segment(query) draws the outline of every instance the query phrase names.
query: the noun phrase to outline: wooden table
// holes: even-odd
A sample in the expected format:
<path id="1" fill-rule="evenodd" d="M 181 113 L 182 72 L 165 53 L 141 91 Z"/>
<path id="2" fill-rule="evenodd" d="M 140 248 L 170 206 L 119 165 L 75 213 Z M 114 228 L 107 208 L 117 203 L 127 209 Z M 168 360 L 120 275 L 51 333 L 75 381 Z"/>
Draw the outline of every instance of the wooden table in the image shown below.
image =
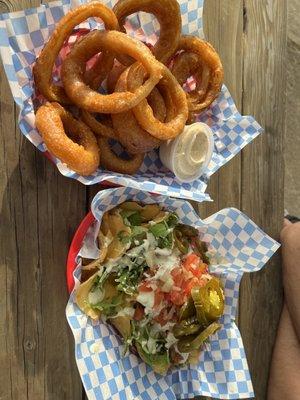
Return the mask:
<path id="1" fill-rule="evenodd" d="M 77 182 L 65 178 L 20 134 L 17 123 L 18 110 L 13 102 L 5 75 L 1 68 L 0 91 L 1 95 L 0 108 L 1 133 L 0 138 L 1 247 L 0 312 L 0 400 L 39 400 L 43 399 L 64 400 L 82 400 L 84 395 L 75 363 L 73 339 L 65 318 L 65 307 L 68 297 L 65 280 L 65 263 L 69 245 L 76 228 L 88 209 L 96 188 L 88 188 Z M 206 35 L 220 53 L 225 69 L 225 80 L 241 112 L 254 115 L 266 131 L 215 175 L 209 185 L 209 192 L 215 202 L 199 206 L 202 218 L 226 206 L 234 206 L 242 210 L 274 238 L 278 238 L 283 214 L 283 158 L 282 149 L 285 127 L 285 72 L 284 65 L 286 46 L 286 2 L 282 0 L 207 0 L 205 8 Z M 249 362 L 257 399 L 265 400 L 269 366 L 282 300 L 280 259 L 277 254 L 261 272 L 244 277 L 242 284 L 239 314 L 239 322 Z M 19 0 L 1 0 L 0 12 L 12 11 L 39 5 L 39 1 Z"/>

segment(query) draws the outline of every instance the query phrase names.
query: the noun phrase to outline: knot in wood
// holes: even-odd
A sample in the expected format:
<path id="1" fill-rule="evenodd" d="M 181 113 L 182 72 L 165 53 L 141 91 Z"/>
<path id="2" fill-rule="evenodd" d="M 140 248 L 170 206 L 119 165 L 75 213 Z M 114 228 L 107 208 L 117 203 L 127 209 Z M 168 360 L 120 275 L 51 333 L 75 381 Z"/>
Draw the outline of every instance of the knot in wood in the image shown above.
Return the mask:
<path id="1" fill-rule="evenodd" d="M 10 11 L 10 7 L 8 7 L 12 4 L 10 2 L 6 1 L 0 0 L 0 14 L 9 12 Z"/>
<path id="2" fill-rule="evenodd" d="M 28 351 L 30 351 L 34 350 L 35 346 L 35 341 L 31 339 L 25 339 L 24 342 L 24 349 Z"/>

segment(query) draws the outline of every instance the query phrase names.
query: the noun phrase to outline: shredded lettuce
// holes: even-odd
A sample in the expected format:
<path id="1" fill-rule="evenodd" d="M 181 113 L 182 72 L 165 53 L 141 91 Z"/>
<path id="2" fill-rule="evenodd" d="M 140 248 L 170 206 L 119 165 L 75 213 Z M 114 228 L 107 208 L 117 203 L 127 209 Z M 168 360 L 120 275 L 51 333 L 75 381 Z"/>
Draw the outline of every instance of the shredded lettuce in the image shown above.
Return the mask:
<path id="1" fill-rule="evenodd" d="M 150 231 L 154 236 L 157 240 L 159 249 L 160 248 L 171 248 L 173 247 L 174 239 L 173 232 L 175 227 L 178 223 L 179 220 L 177 215 L 174 213 L 170 213 L 164 220 L 156 224 L 152 225 L 149 229 Z"/>
<path id="2" fill-rule="evenodd" d="M 166 348 L 165 346 L 166 342 L 166 336 L 165 332 L 154 330 L 149 322 L 150 321 L 145 317 L 146 321 L 132 321 L 132 339 L 139 343 L 143 349 L 147 354 L 155 354 L 165 352 Z"/>
<path id="3" fill-rule="evenodd" d="M 118 282 L 118 287 L 117 285 L 118 290 L 124 292 L 129 295 L 133 295 L 137 290 L 138 285 L 147 266 L 144 258 L 136 257 L 135 259 L 131 260 L 131 264 L 127 265 L 128 266 L 120 265 L 117 274 L 116 282 Z"/>
<path id="4" fill-rule="evenodd" d="M 142 241 L 146 238 L 147 229 L 141 226 L 132 226 L 131 229 L 131 233 L 129 236 L 127 232 L 121 231 L 118 234 L 118 239 L 124 244 L 139 242 L 137 243 L 141 245 Z"/>
<path id="5" fill-rule="evenodd" d="M 144 361 L 152 367 L 154 371 L 161 374 L 165 374 L 168 369 L 170 365 L 169 351 L 166 347 L 166 338 L 164 337 L 162 332 L 154 332 L 148 324 L 141 324 L 141 322 L 133 321 L 133 326 L 132 333 L 133 338 L 131 340 L 135 345 L 140 356 Z"/>
<path id="6" fill-rule="evenodd" d="M 105 269 L 102 274 L 103 275 L 99 275 L 99 273 L 96 275 L 91 288 L 90 291 L 93 292 L 94 292 L 99 289 L 101 290 L 103 287 L 103 285 L 107 279 L 109 275 L 109 274 Z"/>
<path id="7" fill-rule="evenodd" d="M 142 219 L 141 215 L 139 211 L 126 210 L 122 210 L 120 213 L 120 214 L 122 217 L 125 224 L 125 225 L 130 226 L 137 226 L 141 225 L 142 221 Z"/>
<path id="8" fill-rule="evenodd" d="M 105 299 L 100 302 L 91 305 L 92 308 L 101 311 L 105 316 L 109 317 L 114 316 L 118 312 L 117 308 L 123 304 L 124 300 L 122 292 L 117 294 L 110 299 Z"/>
<path id="9" fill-rule="evenodd" d="M 90 292 L 95 292 L 100 286 L 100 276 L 98 275 L 96 275 L 90 290 Z"/>
<path id="10" fill-rule="evenodd" d="M 169 352 L 167 351 L 157 354 L 150 354 L 146 352 L 145 352 L 140 343 L 136 343 L 136 346 L 139 354 L 143 361 L 152 367 L 155 372 L 163 375 L 164 374 L 166 373 L 170 365 L 170 363 Z"/>

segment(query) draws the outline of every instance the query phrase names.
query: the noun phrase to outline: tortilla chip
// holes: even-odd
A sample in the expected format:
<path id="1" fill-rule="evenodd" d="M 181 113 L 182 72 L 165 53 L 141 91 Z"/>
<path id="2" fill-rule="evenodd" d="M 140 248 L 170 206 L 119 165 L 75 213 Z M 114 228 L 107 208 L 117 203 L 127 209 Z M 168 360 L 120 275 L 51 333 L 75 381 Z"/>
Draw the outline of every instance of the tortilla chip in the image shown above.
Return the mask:
<path id="1" fill-rule="evenodd" d="M 201 350 L 199 348 L 198 350 L 194 350 L 191 352 L 190 353 L 188 359 L 188 363 L 192 365 L 198 365 L 199 361 L 200 355 Z"/>
<path id="2" fill-rule="evenodd" d="M 109 212 L 105 212 L 102 217 L 100 230 L 101 230 L 104 236 L 106 236 L 110 230 L 109 225 Z"/>
<path id="3" fill-rule="evenodd" d="M 109 320 L 112 325 L 117 329 L 124 339 L 130 337 L 131 333 L 131 318 L 128 316 L 119 316 L 112 318 Z"/>
<path id="4" fill-rule="evenodd" d="M 99 310 L 95 310 L 89 305 L 88 300 L 88 296 L 94 282 L 94 280 L 98 272 L 95 273 L 95 274 L 91 276 L 88 280 L 80 284 L 80 286 L 76 289 L 75 298 L 76 303 L 81 310 L 90 317 L 95 320 L 99 319 L 100 315 L 100 311 Z"/>
<path id="5" fill-rule="evenodd" d="M 100 229 L 98 236 L 98 243 L 100 252 L 99 253 L 99 262 L 102 263 L 107 257 L 108 248 L 111 243 L 112 243 L 113 239 L 113 237 L 109 229 L 106 234 L 106 236 Z"/>
<path id="6" fill-rule="evenodd" d="M 93 319 L 97 320 L 101 317 L 101 312 L 92 308 L 89 303 L 88 300 L 89 293 L 93 285 L 95 277 L 97 276 L 98 272 L 92 276 L 86 281 L 80 284 L 80 285 L 76 290 L 75 296 L 75 300 L 78 306 L 82 311 Z M 118 292 L 116 285 L 114 276 L 110 276 L 105 282 L 103 286 L 104 295 L 103 300 L 110 299 L 119 293 Z"/>
<path id="7" fill-rule="evenodd" d="M 160 213 L 161 209 L 158 204 L 153 204 L 149 205 L 145 205 L 141 211 L 141 214 L 140 212 L 143 221 L 146 222 L 150 221 L 154 219 Z"/>
<path id="8" fill-rule="evenodd" d="M 146 353 L 138 342 L 136 342 L 136 346 L 138 353 L 143 361 L 147 364 L 151 366 L 155 372 L 159 374 L 164 375 L 166 374 L 170 366 L 170 363 L 168 359 L 165 355 L 158 355 L 160 354 L 155 355 L 151 355 Z"/>
<path id="9" fill-rule="evenodd" d="M 124 202 L 117 207 L 123 210 L 132 211 L 142 211 L 143 207 L 136 202 L 130 201 L 126 202 Z"/>
<path id="10" fill-rule="evenodd" d="M 122 216 L 119 214 L 109 214 L 108 217 L 109 229 L 113 237 L 117 236 L 119 232 L 126 232 L 130 234 L 131 232 L 131 230 L 129 226 L 125 225 Z"/>

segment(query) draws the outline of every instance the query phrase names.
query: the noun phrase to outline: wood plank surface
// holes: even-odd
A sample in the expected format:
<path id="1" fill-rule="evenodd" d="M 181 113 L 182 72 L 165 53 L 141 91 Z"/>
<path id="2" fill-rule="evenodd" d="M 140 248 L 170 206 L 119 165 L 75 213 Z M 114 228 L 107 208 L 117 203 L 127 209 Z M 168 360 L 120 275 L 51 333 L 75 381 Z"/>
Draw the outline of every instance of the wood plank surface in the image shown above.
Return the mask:
<path id="1" fill-rule="evenodd" d="M 244 114 L 252 114 L 265 129 L 265 133 L 255 140 L 252 145 L 246 147 L 242 154 L 242 210 L 268 233 L 274 238 L 278 238 L 283 219 L 284 207 L 283 199 L 284 191 L 284 177 L 283 142 L 285 130 L 286 74 L 286 19 L 287 5 L 285 0 L 262 1 L 246 0 L 244 4 L 244 57 L 242 110 Z M 272 350 L 282 303 L 281 272 L 280 258 L 278 253 L 261 272 L 245 277 L 242 283 L 242 295 L 240 299 L 240 326 L 244 342 L 257 399 L 266 399 L 267 383 Z"/>
<path id="2" fill-rule="evenodd" d="M 68 297 L 65 280 L 65 265 L 67 252 L 75 228 L 85 213 L 85 187 L 79 183 L 64 178 L 57 170 L 27 139 L 23 138 L 17 126 L 18 112 L 13 102 L 9 87 L 1 64 L 0 87 L 0 155 L 0 209 L 1 232 L 0 241 L 0 311 L 1 319 L 0 332 L 0 400 L 77 400 L 82 399 L 82 388 L 74 357 L 74 344 L 65 316 L 65 308 Z M 25 1 L 1 1 L 1 12 L 16 10 L 35 5 L 39 2 Z"/>
<path id="3" fill-rule="evenodd" d="M 0 282 L 2 295 L 0 299 L 0 366 L 5 365 L 0 374 L 0 400 L 46 399 L 53 400 L 78 400 L 85 397 L 75 363 L 73 338 L 65 318 L 65 307 L 67 300 L 65 280 L 65 260 L 70 241 L 78 224 L 84 215 L 97 188 L 86 188 L 77 182 L 66 179 L 21 135 L 17 126 L 17 114 L 3 70 L 1 65 L 0 78 L 0 227 Z M 286 0 L 270 0 L 262 2 L 258 0 L 206 0 L 204 16 L 206 37 L 219 51 L 225 70 L 225 81 L 240 111 L 253 115 L 267 131 L 220 170 L 210 181 L 208 190 L 214 202 L 199 205 L 199 212 L 203 218 L 225 207 L 231 206 L 239 208 L 276 239 L 278 235 L 283 213 L 283 167 L 282 144 L 285 127 L 285 76 L 284 65 L 286 42 Z M 280 261 L 277 255 L 263 271 L 244 278 L 242 284 L 239 315 L 239 323 L 243 336 L 257 400 L 265 400 L 269 363 L 281 305 Z M 0 4 L 0 13 L 38 5 L 39 1 L 21 0 L 3 0 Z"/>
<path id="4" fill-rule="evenodd" d="M 224 69 L 225 83 L 229 89 L 236 103 L 238 109 L 241 109 L 242 93 L 242 72 L 243 62 L 242 51 L 243 7 L 242 0 L 237 0 L 229 2 L 225 2 L 221 0 L 211 0 L 205 2 L 204 13 L 204 30 L 206 39 L 211 42 L 219 53 Z M 228 164 L 223 167 L 215 174 L 211 178 L 207 190 L 211 197 L 215 201 L 199 204 L 199 210 L 200 216 L 204 218 L 212 214 L 225 207 L 240 207 L 241 163 L 241 156 L 237 155 Z"/>
<path id="5" fill-rule="evenodd" d="M 206 3 L 205 11 L 207 28 L 207 37 L 219 50 L 225 69 L 225 81 L 243 114 L 252 114 L 266 129 L 265 134 L 256 140 L 242 151 L 242 156 L 234 159 L 214 177 L 208 190 L 212 197 L 217 199 L 216 206 L 212 204 L 201 206 L 200 213 L 209 214 L 228 205 L 232 206 L 237 205 L 267 232 L 277 239 L 283 216 L 283 173 L 284 169 L 282 144 L 285 127 L 285 75 L 284 66 L 286 43 L 286 1 L 259 2 L 254 0 L 225 2 L 214 0 Z M 265 399 L 271 355 L 281 308 L 282 297 L 280 267 L 280 260 L 278 255 L 271 260 L 263 271 L 243 278 L 240 299 L 239 322 L 245 346 L 256 395 L 256 399 Z M 216 18 L 219 24 L 209 24 Z M 241 61 L 242 68 L 235 69 Z M 232 86 L 232 80 L 237 79 L 236 84 Z"/>
<path id="6" fill-rule="evenodd" d="M 220 54 L 225 70 L 225 82 L 243 114 L 252 114 L 267 131 L 243 150 L 242 155 L 234 158 L 211 179 L 208 190 L 215 202 L 199 205 L 200 216 L 206 216 L 226 206 L 236 206 L 246 213 L 270 235 L 278 239 L 283 216 L 283 178 L 284 168 L 282 143 L 285 129 L 285 87 L 286 83 L 284 65 L 286 45 L 286 1 L 261 2 L 255 1 L 240 1 L 224 2 L 220 0 L 211 0 L 205 4 L 205 30 L 207 39 L 212 42 Z M 277 254 L 268 264 L 263 271 L 243 277 L 240 299 L 239 320 L 257 399 L 265 400 L 271 355 L 281 308 L 282 297 L 280 265 L 280 259 Z M 218 21 L 217 25 L 209 22 L 214 20 Z"/>
<path id="7" fill-rule="evenodd" d="M 203 16 L 204 20 L 204 31 L 206 40 L 212 43 L 219 54 L 224 68 L 224 81 L 235 101 L 237 108 L 241 111 L 242 101 L 243 54 L 243 0 L 238 0 L 227 2 L 220 0 L 211 0 L 205 2 L 204 12 Z M 213 175 L 209 182 L 207 190 L 214 202 L 206 202 L 198 205 L 198 210 L 201 218 L 205 218 L 209 216 L 223 208 L 230 207 L 235 207 L 240 209 L 241 191 L 241 155 L 237 155 L 226 165 Z"/>
<path id="8" fill-rule="evenodd" d="M 299 182 L 300 160 L 299 154 L 300 152 L 300 135 L 297 134 L 300 130 L 300 121 L 299 117 L 300 103 L 300 43 L 299 26 L 300 4 L 299 0 L 288 0 L 287 27 L 287 45 L 286 68 L 287 84 L 286 107 L 287 112 L 286 125 L 286 132 L 284 144 L 285 164 L 285 180 L 284 203 L 285 208 L 292 215 L 300 215 L 300 187 Z"/>

